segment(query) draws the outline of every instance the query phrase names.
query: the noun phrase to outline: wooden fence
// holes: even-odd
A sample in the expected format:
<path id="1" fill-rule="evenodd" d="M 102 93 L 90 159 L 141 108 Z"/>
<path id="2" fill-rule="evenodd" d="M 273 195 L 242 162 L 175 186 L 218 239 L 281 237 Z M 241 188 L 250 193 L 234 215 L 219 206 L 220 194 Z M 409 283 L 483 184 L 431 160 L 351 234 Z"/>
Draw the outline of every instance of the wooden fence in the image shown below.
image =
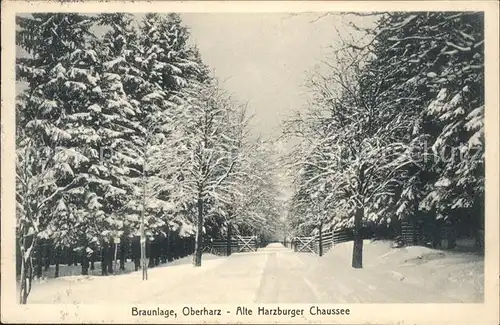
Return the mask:
<path id="1" fill-rule="evenodd" d="M 316 236 L 302 237 L 295 237 L 291 242 L 291 246 L 295 252 L 306 252 L 313 253 L 317 254 L 321 256 L 337 244 L 353 240 L 353 235 L 351 230 L 343 230 L 339 231 L 332 231 L 324 233 L 318 234 Z"/>
<path id="2" fill-rule="evenodd" d="M 237 242 L 238 252 L 244 252 L 257 251 L 257 247 L 258 245 L 256 236 L 237 236 Z"/>
<path id="3" fill-rule="evenodd" d="M 256 236 L 233 236 L 230 240 L 231 253 L 250 252 L 257 251 L 258 243 Z M 228 245 L 227 238 L 216 238 L 206 244 L 209 250 L 219 255 L 228 255 L 227 249 Z"/>

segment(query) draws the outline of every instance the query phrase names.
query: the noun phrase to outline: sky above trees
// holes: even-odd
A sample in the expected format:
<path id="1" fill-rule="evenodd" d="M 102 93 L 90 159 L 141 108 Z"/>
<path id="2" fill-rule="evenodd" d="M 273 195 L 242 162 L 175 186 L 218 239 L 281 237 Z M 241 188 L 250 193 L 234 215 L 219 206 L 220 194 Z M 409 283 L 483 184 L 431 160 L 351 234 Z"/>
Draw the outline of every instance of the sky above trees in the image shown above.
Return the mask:
<path id="1" fill-rule="evenodd" d="M 304 105 L 307 99 L 303 85 L 306 72 L 315 69 L 325 55 L 336 33 L 331 27 L 331 20 L 311 23 L 312 15 L 294 16 L 285 13 L 251 14 L 244 14 L 183 14 L 182 16 L 186 24 L 190 26 L 193 40 L 198 46 L 207 64 L 214 70 L 216 76 L 225 81 L 227 89 L 236 96 L 238 100 L 249 101 L 249 111 L 255 115 L 254 126 L 256 132 L 268 136 L 275 136 L 279 134 L 282 120 L 292 111 Z"/>
<path id="2" fill-rule="evenodd" d="M 185 13 L 180 16 L 190 28 L 192 40 L 198 47 L 205 61 L 214 71 L 215 76 L 226 82 L 224 87 L 240 101 L 249 101 L 249 114 L 254 114 L 253 131 L 266 137 L 277 137 L 281 131 L 281 123 L 295 111 L 301 109 L 308 101 L 307 90 L 304 86 L 307 76 L 313 71 L 321 68 L 321 63 L 329 53 L 337 38 L 336 26 L 343 36 L 347 31 L 341 17 L 327 16 L 320 19 L 321 13 L 293 15 L 286 13 L 227 13 L 193 14 Z"/>
<path id="3" fill-rule="evenodd" d="M 248 113 L 254 115 L 252 130 L 255 136 L 261 135 L 267 138 L 274 138 L 280 135 L 282 122 L 295 111 L 300 109 L 307 103 L 308 97 L 305 82 L 308 76 L 314 71 L 322 68 L 321 62 L 327 57 L 338 38 L 336 28 L 345 36 L 348 31 L 345 25 L 345 19 L 333 15 L 322 17 L 322 13 L 304 13 L 297 15 L 281 13 L 181 13 L 182 22 L 189 27 L 191 34 L 191 41 L 198 47 L 205 62 L 233 96 L 240 102 L 249 102 Z M 138 22 L 143 14 L 136 14 Z M 18 49 L 18 55 L 23 55 L 22 51 Z"/>

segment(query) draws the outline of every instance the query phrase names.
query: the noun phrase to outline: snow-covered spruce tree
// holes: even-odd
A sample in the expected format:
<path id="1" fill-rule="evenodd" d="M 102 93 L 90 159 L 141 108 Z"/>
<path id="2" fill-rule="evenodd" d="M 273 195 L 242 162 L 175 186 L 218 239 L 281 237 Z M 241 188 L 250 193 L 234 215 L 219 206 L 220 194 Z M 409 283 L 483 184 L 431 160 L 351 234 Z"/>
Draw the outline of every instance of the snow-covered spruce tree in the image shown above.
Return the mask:
<path id="1" fill-rule="evenodd" d="M 18 153 L 17 173 L 18 177 L 18 238 L 23 256 L 21 278 L 21 303 L 26 303 L 30 287 L 28 274 L 31 266 L 31 255 L 36 248 L 37 238 L 53 238 L 57 246 L 78 240 L 71 233 L 70 225 L 76 225 L 83 218 L 82 210 L 94 211 L 95 197 L 87 190 L 89 180 L 85 173 L 89 160 L 79 146 L 86 142 L 78 138 L 78 121 L 88 118 L 81 115 L 91 101 L 87 96 L 86 92 L 96 80 L 95 74 L 91 73 L 83 77 L 83 81 L 76 81 L 80 65 L 91 65 L 96 58 L 95 52 L 87 48 L 92 20 L 79 14 L 36 14 L 26 17 L 17 17 L 16 43 L 28 53 L 28 57 L 17 59 L 17 79 L 27 82 L 27 87 L 20 96 L 17 107 Z M 92 143 L 92 135 L 81 131 L 79 135 Z M 68 96 L 74 101 L 68 103 Z M 81 101 L 79 105 L 75 106 L 77 100 Z"/>
<path id="2" fill-rule="evenodd" d="M 102 44 L 92 37 L 85 48 L 73 51 L 69 56 L 64 58 L 61 62 L 66 68 L 66 80 L 65 84 L 68 89 L 58 97 L 63 101 L 66 112 L 65 120 L 69 128 L 67 132 L 71 135 L 71 145 L 88 159 L 85 167 L 78 171 L 78 175 L 86 180 L 83 203 L 85 204 L 78 212 L 79 217 L 73 225 L 72 229 L 75 234 L 76 249 L 80 251 L 82 259 L 82 274 L 87 274 L 89 266 L 88 258 L 95 246 L 100 246 L 103 253 L 102 258 L 103 275 L 113 271 L 111 252 L 113 238 L 121 235 L 123 222 L 119 216 L 121 207 L 126 200 L 126 187 L 130 186 L 120 178 L 118 171 L 120 161 L 113 161 L 113 155 L 109 160 L 104 157 L 107 149 L 111 149 L 124 138 L 128 136 L 127 132 L 112 126 L 118 126 L 117 119 L 121 119 L 123 129 L 127 126 L 126 121 L 130 114 L 131 105 L 127 102 L 127 98 L 120 83 L 120 76 L 112 71 L 106 58 L 97 55 L 95 50 Z"/>
<path id="3" fill-rule="evenodd" d="M 415 131 L 426 136 L 427 140 L 422 151 L 428 151 L 434 158 L 425 162 L 424 168 L 416 172 L 415 176 L 421 185 L 418 195 L 410 195 L 413 189 L 410 184 L 403 190 L 409 199 L 401 203 L 414 207 L 412 198 L 420 199 L 416 209 L 421 214 L 444 220 L 456 225 L 461 225 L 462 230 L 481 229 L 484 225 L 484 62 L 484 19 L 482 13 L 466 12 L 449 12 L 445 13 L 396 13 L 389 15 L 386 21 L 380 28 L 381 33 L 376 37 L 384 42 L 387 49 L 377 60 L 384 60 L 398 52 L 401 59 L 397 64 L 399 73 L 412 80 L 426 96 L 420 101 L 421 109 L 420 122 Z M 401 205 L 400 211 L 405 211 Z"/>
<path id="4" fill-rule="evenodd" d="M 377 28 L 371 32 L 375 37 L 367 49 L 376 55 L 369 66 L 375 75 L 384 76 L 384 87 L 379 91 L 386 93 L 386 98 L 392 98 L 395 105 L 411 105 L 419 109 L 408 132 L 421 141 L 415 142 L 412 157 L 420 167 L 414 165 L 408 169 L 408 178 L 396 198 L 396 214 L 398 218 L 427 218 L 429 223 L 436 219 L 443 220 L 459 226 L 462 232 L 484 228 L 484 125 L 484 55 L 483 51 L 484 33 L 483 17 L 481 13 L 467 12 L 428 12 L 383 14 Z M 431 241 L 438 241 L 439 233 Z"/>
<path id="5" fill-rule="evenodd" d="M 94 239 L 97 248 L 101 249 L 102 259 L 102 271 L 104 275 L 113 271 L 112 259 L 115 238 L 120 238 L 121 246 L 126 245 L 132 229 L 138 228 L 133 216 L 136 211 L 127 210 L 127 204 L 136 197 L 140 189 L 135 180 L 141 175 L 140 166 L 138 162 L 141 145 L 140 136 L 143 130 L 140 125 L 141 121 L 138 117 L 142 112 L 135 100 L 135 93 L 142 80 L 137 80 L 134 74 L 135 54 L 138 38 L 137 32 L 132 27 L 132 15 L 117 13 L 110 14 L 99 14 L 97 20 L 98 24 L 109 29 L 95 45 L 99 50 L 101 60 L 97 67 L 101 73 L 101 79 L 99 85 L 94 90 L 99 100 L 95 107 L 99 111 L 98 118 L 95 123 L 97 132 L 101 139 L 99 151 L 100 165 L 94 167 L 94 172 L 98 173 L 108 181 L 105 192 L 101 193 L 103 208 L 106 214 L 98 239 Z M 124 268 L 123 255 L 120 261 L 120 268 Z"/>
<path id="6" fill-rule="evenodd" d="M 131 65 L 123 81 L 125 91 L 129 96 L 131 105 L 136 109 L 135 119 L 141 132 L 133 135 L 132 140 L 139 145 L 133 149 L 137 152 L 136 164 L 132 167 L 138 172 L 133 183 L 137 189 L 135 197 L 129 201 L 126 207 L 130 217 L 136 216 L 134 224 L 139 225 L 139 215 L 145 218 L 145 232 L 151 241 L 157 235 L 165 236 L 170 228 L 178 227 L 179 223 L 189 223 L 182 211 L 182 205 L 173 200 L 170 193 L 175 185 L 176 180 L 173 173 L 176 160 L 175 142 L 178 140 L 175 133 L 183 108 L 180 104 L 183 88 L 189 84 L 190 80 L 199 78 L 201 61 L 197 52 L 187 44 L 188 34 L 186 28 L 182 26 L 178 15 L 147 14 L 141 22 L 139 29 L 139 37 L 130 56 Z M 137 230 L 131 235 L 140 235 Z"/>

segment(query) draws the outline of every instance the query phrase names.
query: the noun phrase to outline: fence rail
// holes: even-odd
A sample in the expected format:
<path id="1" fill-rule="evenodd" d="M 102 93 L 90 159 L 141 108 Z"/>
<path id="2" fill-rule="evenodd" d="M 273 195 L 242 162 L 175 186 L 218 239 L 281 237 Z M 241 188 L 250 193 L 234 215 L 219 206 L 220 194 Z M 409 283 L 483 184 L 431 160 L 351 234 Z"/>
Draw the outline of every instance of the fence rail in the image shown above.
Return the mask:
<path id="1" fill-rule="evenodd" d="M 255 236 L 233 236 L 229 241 L 231 253 L 245 252 L 249 252 L 256 251 L 258 246 L 257 237 Z M 218 255 L 228 255 L 228 242 L 227 238 L 217 238 L 206 244 L 210 251 Z"/>
<path id="2" fill-rule="evenodd" d="M 351 230 L 343 230 L 339 231 L 332 231 L 324 233 L 318 234 L 314 236 L 304 237 L 294 237 L 291 242 L 291 246 L 295 252 L 307 252 L 322 255 L 332 248 L 337 244 L 349 241 L 353 239 L 353 235 Z"/>

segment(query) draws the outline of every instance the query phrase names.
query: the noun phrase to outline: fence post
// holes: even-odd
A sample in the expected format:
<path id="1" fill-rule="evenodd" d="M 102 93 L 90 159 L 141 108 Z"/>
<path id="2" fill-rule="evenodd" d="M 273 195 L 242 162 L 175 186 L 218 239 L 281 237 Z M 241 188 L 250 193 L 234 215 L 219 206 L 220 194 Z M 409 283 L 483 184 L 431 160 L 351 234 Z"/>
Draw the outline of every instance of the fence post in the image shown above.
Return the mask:
<path id="1" fill-rule="evenodd" d="M 320 222 L 319 231 L 319 248 L 318 246 L 319 250 L 319 256 L 321 256 L 323 255 L 322 234 L 323 221 Z"/>

